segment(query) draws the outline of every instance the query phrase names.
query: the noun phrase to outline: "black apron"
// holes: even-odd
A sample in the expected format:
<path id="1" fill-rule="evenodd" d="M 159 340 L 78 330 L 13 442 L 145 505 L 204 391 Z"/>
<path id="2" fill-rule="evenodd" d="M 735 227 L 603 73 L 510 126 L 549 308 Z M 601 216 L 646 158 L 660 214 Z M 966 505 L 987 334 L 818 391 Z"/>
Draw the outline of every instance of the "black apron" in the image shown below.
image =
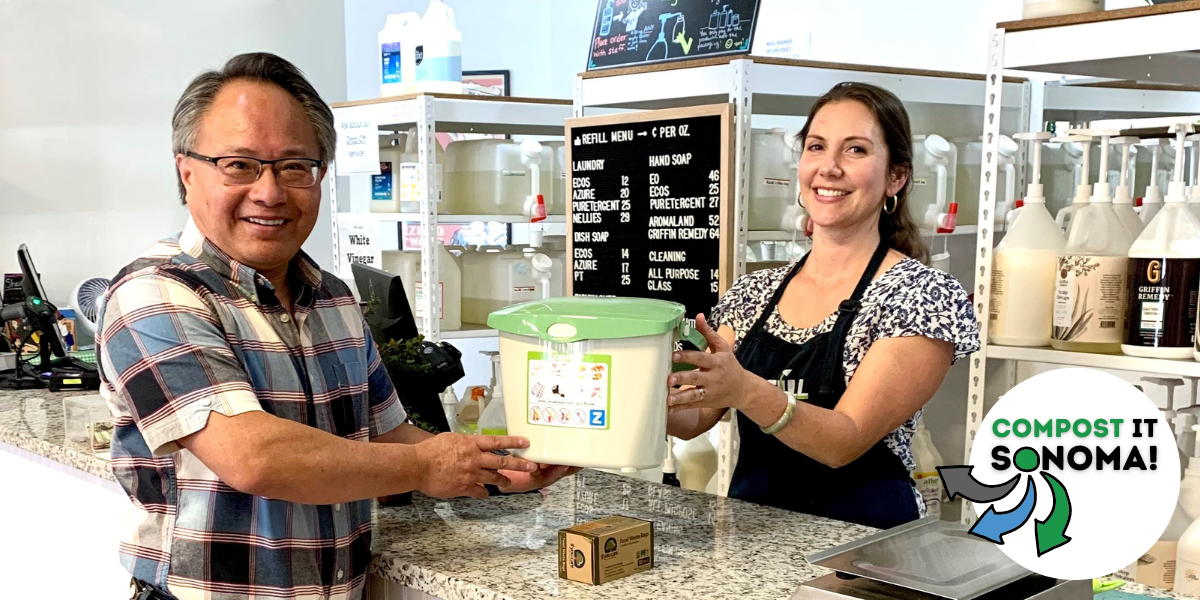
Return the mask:
<path id="1" fill-rule="evenodd" d="M 774 436 L 763 433 L 757 424 L 739 412 L 740 450 L 729 493 L 730 497 L 790 510 L 881 528 L 889 528 L 919 518 L 915 487 L 904 464 L 881 440 L 856 460 L 840 468 L 832 468 L 790 448 Z M 843 362 L 845 339 L 860 306 L 862 296 L 887 253 L 888 247 L 881 243 L 862 276 L 851 298 L 841 302 L 833 329 L 799 345 L 782 340 L 767 331 L 765 325 L 788 285 L 807 261 L 808 254 L 792 268 L 739 346 L 736 356 L 744 368 L 774 383 L 782 378 L 783 386 L 795 390 L 800 379 L 809 404 L 833 410 L 846 389 Z"/>

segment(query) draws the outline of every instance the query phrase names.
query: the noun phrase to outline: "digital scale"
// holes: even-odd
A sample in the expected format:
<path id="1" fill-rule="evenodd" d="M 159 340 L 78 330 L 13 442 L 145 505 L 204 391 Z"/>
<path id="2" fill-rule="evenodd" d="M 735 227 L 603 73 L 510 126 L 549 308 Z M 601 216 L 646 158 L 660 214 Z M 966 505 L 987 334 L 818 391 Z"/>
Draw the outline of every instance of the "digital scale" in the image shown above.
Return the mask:
<path id="1" fill-rule="evenodd" d="M 939 520 L 933 515 L 850 543 L 806 557 L 810 564 L 827 568 L 836 572 L 803 583 L 790 600 L 1091 600 L 1093 596 L 1092 580 L 1059 580 L 1032 573 L 1011 560 L 995 544 L 968 534 L 966 525 Z"/>

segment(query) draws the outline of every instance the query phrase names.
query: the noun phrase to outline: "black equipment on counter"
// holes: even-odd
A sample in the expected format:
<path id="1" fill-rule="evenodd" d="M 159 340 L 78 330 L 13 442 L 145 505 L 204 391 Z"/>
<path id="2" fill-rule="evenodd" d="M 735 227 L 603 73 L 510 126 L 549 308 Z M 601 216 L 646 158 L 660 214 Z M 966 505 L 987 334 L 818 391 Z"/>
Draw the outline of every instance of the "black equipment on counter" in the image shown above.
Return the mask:
<path id="1" fill-rule="evenodd" d="M 23 243 L 18 250 L 18 260 L 23 276 L 21 283 L 25 298 L 22 303 L 0 307 L 0 324 L 18 320 L 24 321 L 30 330 L 25 339 L 19 341 L 15 349 L 17 364 L 14 373 L 0 381 L 0 387 L 15 389 L 39 388 L 48 384 L 52 392 L 62 389 L 99 390 L 99 378 L 95 367 L 68 356 L 65 344 L 57 323 L 57 308 L 46 300 L 45 293 L 27 247 Z M 36 367 L 22 361 L 22 349 L 34 333 L 38 334 L 39 355 L 40 361 Z"/>
<path id="2" fill-rule="evenodd" d="M 393 340 L 405 341 L 415 339 L 419 334 L 400 276 L 369 266 L 354 264 L 351 268 L 360 297 L 369 307 L 365 318 L 379 347 Z M 449 343 L 424 341 L 417 353 L 418 359 L 430 368 L 427 372 L 417 375 L 405 375 L 409 380 L 393 382 L 402 398 L 404 405 L 415 409 L 428 422 L 442 432 L 449 432 L 450 428 L 441 405 L 439 394 L 465 376 L 460 351 Z"/>

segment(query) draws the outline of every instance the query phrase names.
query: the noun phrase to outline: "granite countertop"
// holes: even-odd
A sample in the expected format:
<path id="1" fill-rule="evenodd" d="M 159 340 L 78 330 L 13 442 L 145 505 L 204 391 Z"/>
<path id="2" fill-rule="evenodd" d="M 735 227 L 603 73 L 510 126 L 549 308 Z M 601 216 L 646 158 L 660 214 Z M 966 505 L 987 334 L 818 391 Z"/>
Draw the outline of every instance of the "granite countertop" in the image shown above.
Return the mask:
<path id="1" fill-rule="evenodd" d="M 805 555 L 853 541 L 871 533 L 874 529 L 589 470 L 537 493 L 490 498 L 443 501 L 416 494 L 412 506 L 377 507 L 373 536 L 374 559 L 370 572 L 443 600 L 520 600 L 541 598 L 638 600 L 654 598 L 787 599 L 801 583 L 829 571 L 806 564 Z M 557 578 L 557 532 L 560 528 L 616 514 L 652 520 L 655 524 L 655 569 L 595 587 Z M 82 393 L 52 393 L 41 390 L 0 390 L 0 442 L 110 481 L 115 481 L 107 460 L 66 439 L 61 398 Z M 1120 592 L 1183 599 L 1191 597 L 1128 583 Z"/>
<path id="2" fill-rule="evenodd" d="M 116 482 L 105 453 L 98 456 L 90 452 L 83 441 L 68 440 L 65 428 L 62 398 L 66 397 L 98 394 L 98 392 L 50 392 L 44 390 L 0 390 L 0 442 L 43 457 L 111 482 Z"/>

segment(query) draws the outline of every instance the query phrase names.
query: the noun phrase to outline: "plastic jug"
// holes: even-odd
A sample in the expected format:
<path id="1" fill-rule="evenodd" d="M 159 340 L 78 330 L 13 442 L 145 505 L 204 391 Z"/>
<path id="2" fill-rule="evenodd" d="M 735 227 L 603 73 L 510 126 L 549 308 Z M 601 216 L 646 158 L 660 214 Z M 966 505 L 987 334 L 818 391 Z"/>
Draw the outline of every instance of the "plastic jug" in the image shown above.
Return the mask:
<path id="1" fill-rule="evenodd" d="M 1173 359 L 1185 359 L 1193 357 L 1197 302 L 1195 293 L 1200 283 L 1200 221 L 1187 207 L 1182 171 L 1182 164 L 1178 164 L 1165 204 L 1136 239 L 1128 254 L 1130 258 L 1130 290 L 1137 293 L 1130 296 L 1127 309 L 1128 329 L 1121 348 L 1124 353 L 1132 356 Z"/>
<path id="2" fill-rule="evenodd" d="M 666 378 L 672 370 L 672 351 L 680 336 L 704 344 L 684 318 L 685 307 L 677 303 L 637 298 L 566 297 L 534 301 L 497 311 L 488 318 L 488 326 L 498 329 L 509 435 L 527 437 L 531 446 L 513 453 L 539 463 L 628 470 L 647 469 L 661 465 L 666 452 Z"/>
<path id="3" fill-rule="evenodd" d="M 461 330 L 461 297 L 462 281 L 461 270 L 455 257 L 443 246 L 439 246 L 439 283 L 441 287 L 442 299 L 440 310 L 440 328 L 444 330 Z M 420 305 L 424 290 L 420 270 L 420 252 L 383 252 L 382 262 L 384 271 L 400 276 L 411 308 L 416 319 L 424 319 L 424 311 Z"/>
<path id="4" fill-rule="evenodd" d="M 1029 185 L 1023 207 L 1017 210 L 1006 234 L 993 252 L 989 312 L 989 341 L 994 344 L 1017 346 L 1048 346 L 1051 340 L 1056 277 L 1059 255 L 1064 251 L 1065 241 L 1060 229 L 1045 207 L 1044 188 L 1039 178 L 1043 142 L 1051 137 L 1048 132 L 1016 134 L 1018 139 L 1033 141 L 1034 181 Z"/>
<path id="5" fill-rule="evenodd" d="M 911 449 L 915 464 L 915 469 L 911 475 L 926 507 L 927 516 L 940 516 L 942 497 L 942 480 L 936 468 L 944 464 L 942 456 L 935 446 L 922 418 L 918 422 L 916 430 L 912 439 Z"/>
<path id="6" fill-rule="evenodd" d="M 689 440 L 678 442 L 674 447 L 679 482 L 682 488 L 697 491 L 704 491 L 708 483 L 718 469 L 718 454 L 715 448 L 707 436 L 703 434 Z"/>
<path id="7" fill-rule="evenodd" d="M 450 213 L 464 215 L 523 215 L 525 201 L 531 190 L 530 170 L 521 160 L 522 152 L 521 145 L 507 140 L 483 139 L 453 142 L 447 149 L 446 160 L 445 198 Z M 542 144 L 540 176 L 543 194 L 552 187 L 561 187 L 565 197 L 565 182 L 559 175 L 558 184 L 554 182 L 554 159 L 558 149 L 548 144 Z M 546 197 L 548 214 L 564 214 L 564 204 L 561 195 L 556 203 L 552 194 Z"/>
<path id="8" fill-rule="evenodd" d="M 506 251 L 493 247 L 474 251 L 468 250 L 463 255 L 462 319 L 467 323 L 485 325 L 490 313 L 512 305 L 530 301 L 542 297 L 536 271 L 531 263 L 532 256 L 520 252 Z M 565 252 L 542 251 L 551 258 L 551 296 L 562 296 L 565 292 Z"/>
<path id="9" fill-rule="evenodd" d="M 1125 305 L 1129 272 L 1129 251 L 1133 239 L 1112 208 L 1111 190 L 1106 180 L 1096 183 L 1091 199 L 1079 209 L 1071 224 L 1065 249 L 1060 256 L 1054 306 L 1054 331 L 1050 345 L 1059 350 L 1102 353 L 1120 353 L 1126 314 Z M 1102 164 L 1107 163 L 1108 139 L 1118 131 L 1072 130 L 1075 135 L 1098 136 L 1102 139 Z"/>
<path id="10" fill-rule="evenodd" d="M 430 0 L 430 4 L 421 20 L 421 45 L 416 59 L 415 82 L 417 91 L 462 94 L 462 33 L 457 29 L 453 9 L 439 0 Z"/>
<path id="11" fill-rule="evenodd" d="M 541 176 L 542 178 L 541 191 L 547 201 L 547 214 L 565 214 L 567 188 L 566 181 L 566 160 L 565 143 L 561 141 L 541 142 L 543 148 Z"/>
<path id="12" fill-rule="evenodd" d="M 411 129 L 406 133 L 397 134 L 394 139 L 396 143 L 380 149 L 381 174 L 372 176 L 372 191 L 371 212 L 403 212 L 407 213 L 420 211 L 419 195 L 420 175 L 418 147 L 419 138 L 415 129 Z M 432 187 L 432 192 L 439 203 L 434 210 L 441 214 L 448 214 L 446 204 L 441 202 L 446 156 L 440 144 L 435 143 L 435 181 Z M 385 175 L 385 162 L 387 171 Z"/>
<path id="13" fill-rule="evenodd" d="M 406 133 L 400 133 L 382 138 L 379 152 L 380 162 L 380 173 L 376 175 L 371 175 L 371 197 L 369 209 L 374 213 L 390 213 L 401 212 L 401 190 L 402 184 L 400 176 L 401 166 L 404 160 L 404 153 L 408 137 Z"/>
<path id="14" fill-rule="evenodd" d="M 955 199 L 959 205 L 957 225 L 975 225 L 978 221 L 978 203 L 982 174 L 983 142 L 977 139 L 972 141 L 960 140 L 961 149 L 958 155 L 958 163 Z M 1005 135 L 1000 135 L 998 163 L 1000 170 L 997 192 L 997 202 L 995 214 L 999 220 L 1016 208 L 1016 159 L 1019 147 L 1013 139 Z"/>
<path id="15" fill-rule="evenodd" d="M 420 18 L 416 12 L 388 15 L 384 28 L 378 33 L 378 44 L 380 64 L 380 96 L 386 97 L 412 93 L 415 88 L 416 64 L 415 60 Z"/>
<path id="16" fill-rule="evenodd" d="M 785 213 L 789 207 L 797 202 L 797 154 L 793 148 L 788 129 L 776 128 L 769 130 L 753 130 L 751 134 L 752 142 L 750 175 L 751 181 L 749 207 L 749 229 L 756 231 L 776 231 L 788 229 L 784 226 Z"/>
<path id="17" fill-rule="evenodd" d="M 926 233 L 932 233 L 949 225 L 952 231 L 953 223 L 948 221 L 951 204 L 955 204 L 955 198 L 957 167 L 957 148 L 939 135 L 918 135 L 913 137 L 914 167 L 908 201 L 910 213 L 920 229 Z"/>

